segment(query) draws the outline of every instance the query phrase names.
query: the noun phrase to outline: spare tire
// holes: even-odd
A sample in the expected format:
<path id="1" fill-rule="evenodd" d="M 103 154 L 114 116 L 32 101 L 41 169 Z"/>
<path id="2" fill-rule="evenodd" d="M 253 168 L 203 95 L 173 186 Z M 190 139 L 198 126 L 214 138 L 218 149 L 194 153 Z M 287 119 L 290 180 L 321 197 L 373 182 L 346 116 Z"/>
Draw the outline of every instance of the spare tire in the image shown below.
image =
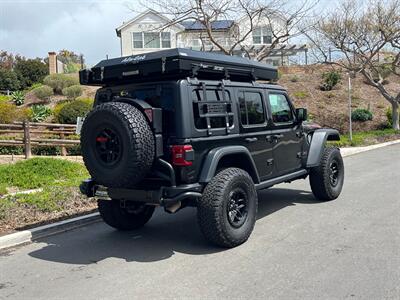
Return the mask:
<path id="1" fill-rule="evenodd" d="M 81 143 L 83 159 L 86 166 L 92 178 L 96 183 L 109 187 L 123 187 L 127 188 L 132 187 L 142 179 L 150 170 L 154 161 L 155 151 L 155 147 L 154 136 L 146 118 L 142 112 L 133 106 L 126 103 L 112 102 L 102 104 L 95 107 L 86 117 L 81 130 Z"/>

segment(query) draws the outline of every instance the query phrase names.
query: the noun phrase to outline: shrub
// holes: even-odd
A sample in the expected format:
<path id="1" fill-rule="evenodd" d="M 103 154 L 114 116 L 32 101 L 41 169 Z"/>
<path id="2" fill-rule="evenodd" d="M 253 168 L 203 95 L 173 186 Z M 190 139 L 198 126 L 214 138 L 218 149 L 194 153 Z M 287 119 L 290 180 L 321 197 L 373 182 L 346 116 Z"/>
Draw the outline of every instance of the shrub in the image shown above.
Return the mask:
<path id="1" fill-rule="evenodd" d="M 65 101 L 57 103 L 55 107 L 53 109 L 53 115 L 56 122 L 58 122 L 59 117 L 61 109 L 67 104 L 71 102 L 69 101 Z"/>
<path id="2" fill-rule="evenodd" d="M 323 73 L 322 77 L 323 81 L 320 87 L 321 90 L 326 91 L 331 91 L 339 82 L 341 78 L 341 77 L 339 73 L 335 71 L 333 71 L 329 72 Z"/>
<path id="3" fill-rule="evenodd" d="M 294 92 L 293 95 L 296 98 L 300 99 L 304 99 L 310 96 L 309 95 L 307 92 L 303 91 L 296 91 L 298 92 Z"/>
<path id="4" fill-rule="evenodd" d="M 76 123 L 77 117 L 84 117 L 91 109 L 93 105 L 93 100 L 91 99 L 78 99 L 80 100 L 76 100 L 66 103 L 62 104 L 61 108 L 58 108 L 55 114 L 56 119 L 58 123 L 74 124 Z"/>
<path id="5" fill-rule="evenodd" d="M 79 84 L 78 83 L 78 79 L 64 74 L 53 74 L 46 76 L 44 79 L 44 84 L 49 86 L 54 89 L 53 90 L 56 94 L 61 94 L 63 89 L 70 86 Z"/>
<path id="6" fill-rule="evenodd" d="M 33 105 L 31 108 L 30 120 L 34 122 L 43 122 L 48 117 L 52 114 L 52 112 L 50 108 L 44 105 Z"/>
<path id="7" fill-rule="evenodd" d="M 20 155 L 24 154 L 24 148 L 19 146 L 0 146 L 0 155 Z"/>
<path id="8" fill-rule="evenodd" d="M 391 127 L 393 126 L 392 113 L 392 109 L 390 108 L 388 108 L 386 112 L 387 122 L 388 127 L 392 128 Z M 400 111 L 399 112 L 400 114 Z"/>
<path id="9" fill-rule="evenodd" d="M 4 102 L 0 102 L 0 123 L 11 123 L 15 121 L 22 121 L 28 119 L 29 115 L 29 110 L 26 108 L 19 109 L 14 105 L 10 103 Z"/>
<path id="10" fill-rule="evenodd" d="M 21 85 L 19 80 L 15 72 L 7 69 L 0 68 L 0 90 L 9 90 L 13 91 L 21 89 Z"/>
<path id="11" fill-rule="evenodd" d="M 42 82 L 44 78 L 48 73 L 48 66 L 39 59 L 17 59 L 14 69 L 15 73 L 17 74 L 18 78 L 21 83 L 21 88 L 24 89 L 28 87 L 37 82 Z"/>
<path id="12" fill-rule="evenodd" d="M 392 114 L 392 110 L 391 108 L 387 108 L 386 113 L 387 121 L 387 125 L 388 127 L 392 127 L 393 125 Z"/>
<path id="13" fill-rule="evenodd" d="M 35 83 L 33 84 L 29 87 L 25 90 L 27 91 L 31 91 L 44 85 L 41 83 Z"/>
<path id="14" fill-rule="evenodd" d="M 352 112 L 351 117 L 353 121 L 358 121 L 363 122 L 368 121 L 373 119 L 373 115 L 372 112 L 367 109 L 357 109 Z"/>
<path id="15" fill-rule="evenodd" d="M 72 85 L 74 86 L 67 87 L 62 90 L 62 94 L 66 96 L 70 99 L 74 99 L 82 95 L 82 87 L 79 85 Z"/>
<path id="16" fill-rule="evenodd" d="M 6 95 L 0 95 L 0 102 L 6 102 L 10 101 L 11 97 Z"/>
<path id="17" fill-rule="evenodd" d="M 46 85 L 35 88 L 32 92 L 38 98 L 42 100 L 47 101 L 49 100 L 50 96 L 54 95 L 53 89 L 50 87 Z"/>
<path id="18" fill-rule="evenodd" d="M 21 91 L 16 91 L 12 93 L 11 96 L 12 101 L 18 106 L 23 105 L 25 101 L 25 96 L 23 92 Z"/>

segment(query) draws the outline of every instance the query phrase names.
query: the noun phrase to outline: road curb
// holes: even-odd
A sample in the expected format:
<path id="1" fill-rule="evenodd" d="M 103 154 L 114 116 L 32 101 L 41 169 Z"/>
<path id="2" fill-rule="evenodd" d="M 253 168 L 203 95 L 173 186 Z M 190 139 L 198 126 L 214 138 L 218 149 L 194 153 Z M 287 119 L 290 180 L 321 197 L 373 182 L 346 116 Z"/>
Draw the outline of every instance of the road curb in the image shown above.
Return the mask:
<path id="1" fill-rule="evenodd" d="M 23 244 L 29 243 L 38 239 L 56 234 L 88 225 L 97 222 L 101 220 L 98 212 L 78 217 L 35 228 L 14 233 L 3 236 L 0 237 L 0 250 L 17 246 Z M 346 157 L 372 150 L 400 143 L 400 140 L 397 140 L 388 142 L 364 147 L 341 148 L 342 156 Z"/>
<path id="2" fill-rule="evenodd" d="M 393 140 L 395 141 L 391 141 L 383 143 L 368 146 L 360 147 L 354 147 L 342 148 L 340 149 L 343 157 L 346 157 L 361 153 L 372 150 L 377 149 L 388 146 L 398 144 L 400 143 L 400 140 Z"/>
<path id="3" fill-rule="evenodd" d="M 0 237 L 0 250 L 8 248 L 17 246 L 23 244 L 29 243 L 38 239 L 81 227 L 90 224 L 97 222 L 101 220 L 98 212 L 78 217 L 61 221 L 55 223 L 37 227 L 32 229 L 22 231 L 6 235 Z"/>

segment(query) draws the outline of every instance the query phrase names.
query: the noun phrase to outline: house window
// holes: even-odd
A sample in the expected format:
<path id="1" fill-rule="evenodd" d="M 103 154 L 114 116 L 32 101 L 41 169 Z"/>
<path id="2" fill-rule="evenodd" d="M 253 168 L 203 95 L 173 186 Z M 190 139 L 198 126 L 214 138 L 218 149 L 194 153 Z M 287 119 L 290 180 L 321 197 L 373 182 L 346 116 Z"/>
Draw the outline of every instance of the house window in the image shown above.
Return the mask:
<path id="1" fill-rule="evenodd" d="M 161 48 L 171 48 L 171 33 L 169 32 L 132 32 L 133 48 Z"/>
<path id="2" fill-rule="evenodd" d="M 254 28 L 252 33 L 253 37 L 253 44 L 271 44 L 272 42 L 272 31 L 270 27 L 268 26 L 264 26 L 262 27 L 256 27 Z"/>
<path id="3" fill-rule="evenodd" d="M 133 44 L 133 48 L 143 48 L 143 39 L 142 32 L 133 32 L 132 34 Z"/>
<path id="4" fill-rule="evenodd" d="M 160 48 L 160 34 L 157 32 L 143 32 L 143 38 L 144 48 Z"/>
<path id="5" fill-rule="evenodd" d="M 248 125 L 263 124 L 265 121 L 264 109 L 261 94 L 256 92 L 239 92 L 239 101 L 241 121 L 242 125 Z"/>
<path id="6" fill-rule="evenodd" d="M 161 32 L 161 44 L 162 48 L 171 48 L 171 36 L 170 32 Z"/>
<path id="7" fill-rule="evenodd" d="M 200 40 L 198 39 L 192 39 L 190 42 L 190 46 L 195 47 L 200 47 L 201 45 Z"/>

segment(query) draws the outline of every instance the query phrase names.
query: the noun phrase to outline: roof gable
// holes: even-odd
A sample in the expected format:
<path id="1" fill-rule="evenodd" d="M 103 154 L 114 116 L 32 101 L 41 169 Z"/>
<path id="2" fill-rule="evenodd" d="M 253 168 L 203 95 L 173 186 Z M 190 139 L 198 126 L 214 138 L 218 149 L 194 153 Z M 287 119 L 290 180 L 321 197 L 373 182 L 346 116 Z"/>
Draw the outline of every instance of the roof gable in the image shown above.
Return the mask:
<path id="1" fill-rule="evenodd" d="M 171 21 L 170 19 L 152 9 L 147 9 L 147 10 L 141 13 L 130 20 L 126 22 L 124 22 L 120 27 L 116 28 L 117 36 L 120 36 L 121 30 L 122 30 L 132 24 L 142 19 L 143 20 L 151 20 L 151 15 L 155 16 L 160 19 L 164 21 L 166 23 L 170 23 Z M 177 23 L 178 24 L 173 24 L 182 30 L 185 28 L 181 25 Z"/>

